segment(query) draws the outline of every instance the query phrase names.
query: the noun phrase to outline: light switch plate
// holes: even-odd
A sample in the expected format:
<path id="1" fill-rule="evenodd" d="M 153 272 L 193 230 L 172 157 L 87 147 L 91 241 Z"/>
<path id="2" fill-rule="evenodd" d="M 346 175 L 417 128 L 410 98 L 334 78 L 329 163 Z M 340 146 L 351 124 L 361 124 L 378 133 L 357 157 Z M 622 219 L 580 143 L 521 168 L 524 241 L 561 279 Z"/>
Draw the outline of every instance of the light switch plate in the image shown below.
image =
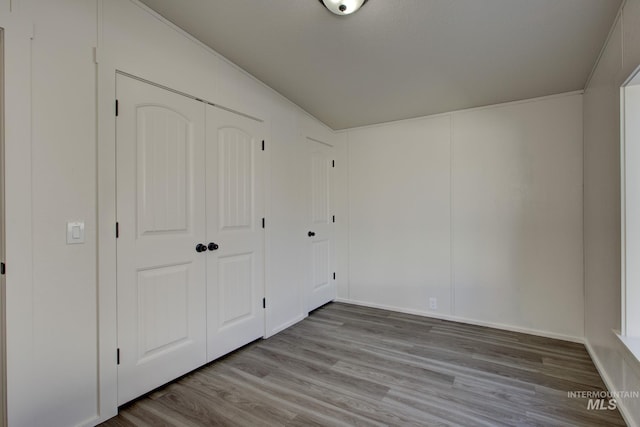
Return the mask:
<path id="1" fill-rule="evenodd" d="M 85 226 L 84 222 L 67 222 L 67 244 L 80 244 L 85 242 Z"/>

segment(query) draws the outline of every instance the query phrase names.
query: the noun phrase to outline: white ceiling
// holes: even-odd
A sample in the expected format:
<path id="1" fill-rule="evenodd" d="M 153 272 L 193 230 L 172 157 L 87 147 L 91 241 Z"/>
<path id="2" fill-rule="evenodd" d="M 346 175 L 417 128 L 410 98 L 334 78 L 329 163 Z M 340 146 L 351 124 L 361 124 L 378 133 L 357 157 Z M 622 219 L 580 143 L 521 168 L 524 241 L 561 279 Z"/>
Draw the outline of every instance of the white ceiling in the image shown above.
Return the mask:
<path id="1" fill-rule="evenodd" d="M 147 5 L 265 83 L 279 92 L 335 130 L 583 89 L 616 15 L 622 0 L 370 0 L 355 14 L 341 17 L 331 14 L 316 0 L 141 0 Z"/>

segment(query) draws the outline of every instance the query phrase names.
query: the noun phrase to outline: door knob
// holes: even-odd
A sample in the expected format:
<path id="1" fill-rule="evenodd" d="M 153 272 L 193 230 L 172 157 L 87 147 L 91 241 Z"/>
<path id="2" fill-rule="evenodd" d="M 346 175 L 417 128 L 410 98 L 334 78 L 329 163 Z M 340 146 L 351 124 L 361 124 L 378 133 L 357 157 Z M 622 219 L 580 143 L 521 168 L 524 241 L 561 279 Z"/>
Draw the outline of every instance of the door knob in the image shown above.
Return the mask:
<path id="1" fill-rule="evenodd" d="M 207 246 L 201 243 L 198 243 L 196 247 L 196 252 L 202 252 L 207 251 Z"/>
<path id="2" fill-rule="evenodd" d="M 213 242 L 210 242 L 208 245 L 208 250 L 210 251 L 214 251 L 218 249 L 219 247 L 219 245 Z"/>
<path id="3" fill-rule="evenodd" d="M 311 237 L 315 236 L 315 232 L 311 231 L 309 231 L 308 234 L 309 237 Z"/>

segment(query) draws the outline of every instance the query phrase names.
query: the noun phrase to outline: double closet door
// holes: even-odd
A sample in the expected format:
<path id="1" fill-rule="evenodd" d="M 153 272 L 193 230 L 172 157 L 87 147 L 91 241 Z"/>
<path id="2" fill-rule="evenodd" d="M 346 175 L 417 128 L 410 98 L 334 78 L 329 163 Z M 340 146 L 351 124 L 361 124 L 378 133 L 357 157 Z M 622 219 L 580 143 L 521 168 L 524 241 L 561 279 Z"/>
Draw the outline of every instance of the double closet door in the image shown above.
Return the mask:
<path id="1" fill-rule="evenodd" d="M 262 156 L 263 123 L 255 120 L 126 76 L 117 75 L 118 116 L 116 120 L 117 210 L 118 403 L 122 404 L 264 335 L 264 233 L 262 222 L 264 206 Z"/>

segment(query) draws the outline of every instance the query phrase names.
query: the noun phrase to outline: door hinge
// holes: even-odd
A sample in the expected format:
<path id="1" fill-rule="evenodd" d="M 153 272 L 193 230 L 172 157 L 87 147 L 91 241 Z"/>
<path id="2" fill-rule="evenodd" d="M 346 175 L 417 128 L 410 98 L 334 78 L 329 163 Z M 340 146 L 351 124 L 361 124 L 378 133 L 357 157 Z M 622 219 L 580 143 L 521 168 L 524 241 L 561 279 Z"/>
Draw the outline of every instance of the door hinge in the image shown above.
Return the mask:
<path id="1" fill-rule="evenodd" d="M 0 275 L 5 275 L 6 273 L 6 265 L 3 261 L 1 264 L 0 262 Z"/>
<path id="2" fill-rule="evenodd" d="M 333 215 L 332 218 L 332 222 L 335 223 L 336 222 L 335 217 L 335 215 Z"/>
<path id="3" fill-rule="evenodd" d="M 262 228 L 265 229 L 265 219 L 263 216 L 262 221 Z"/>
<path id="4" fill-rule="evenodd" d="M 264 309 L 266 309 L 266 298 L 263 298 L 262 302 L 263 308 Z"/>
<path id="5" fill-rule="evenodd" d="M 121 349 L 117 348 L 117 365 L 120 365 L 120 350 Z"/>
<path id="6" fill-rule="evenodd" d="M 336 274 L 334 271 L 333 276 L 333 280 L 336 280 Z"/>
<path id="7" fill-rule="evenodd" d="M 265 151 L 265 140 L 262 140 L 262 151 Z"/>
<path id="8" fill-rule="evenodd" d="M 335 160 L 332 160 L 332 167 L 335 168 Z"/>
<path id="9" fill-rule="evenodd" d="M 119 102 L 116 98 L 115 105 L 115 116 L 118 117 L 119 113 Z"/>
<path id="10" fill-rule="evenodd" d="M 117 221 L 115 227 L 115 232 L 116 238 L 119 238 L 119 224 Z"/>

